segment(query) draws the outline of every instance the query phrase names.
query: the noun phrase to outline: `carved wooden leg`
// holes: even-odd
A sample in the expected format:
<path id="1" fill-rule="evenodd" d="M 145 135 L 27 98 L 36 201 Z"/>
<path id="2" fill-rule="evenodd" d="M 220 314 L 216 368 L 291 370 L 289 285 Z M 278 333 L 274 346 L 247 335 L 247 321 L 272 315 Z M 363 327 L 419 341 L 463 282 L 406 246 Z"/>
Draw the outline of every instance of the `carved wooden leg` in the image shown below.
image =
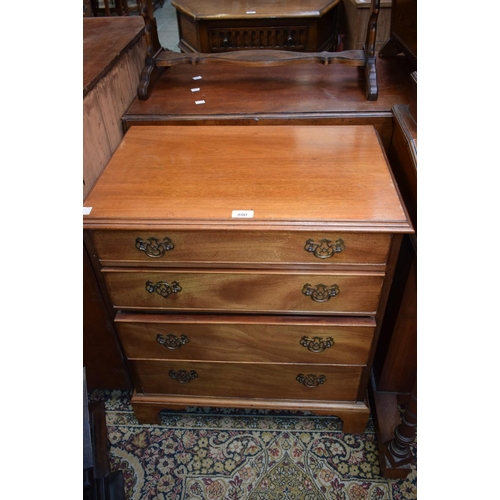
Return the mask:
<path id="1" fill-rule="evenodd" d="M 156 22 L 154 15 L 154 8 L 151 0 L 137 0 L 138 10 L 139 14 L 143 17 L 145 24 L 145 35 L 147 47 L 147 53 L 145 62 L 145 66 L 141 74 L 141 78 L 138 89 L 138 98 L 142 100 L 148 99 L 150 95 L 152 86 L 154 82 L 164 70 L 164 67 L 160 70 L 157 66 L 156 61 L 157 57 L 163 50 L 159 41 Z"/>
<path id="2" fill-rule="evenodd" d="M 146 57 L 145 66 L 141 73 L 140 81 L 138 89 L 138 98 L 141 100 L 147 100 L 150 96 L 153 84 L 162 72 L 163 72 L 164 68 L 160 71 L 156 65 L 156 61 L 155 58 L 150 58 Z"/>
<path id="3" fill-rule="evenodd" d="M 381 448 L 382 452 L 393 468 L 401 467 L 409 464 L 413 461 L 413 456 L 409 445 L 414 441 L 416 433 L 417 417 L 417 380 L 415 379 L 414 385 L 410 395 L 407 407 L 403 415 L 402 423 L 396 427 L 394 433 L 395 437 L 389 441 L 385 442 Z"/>

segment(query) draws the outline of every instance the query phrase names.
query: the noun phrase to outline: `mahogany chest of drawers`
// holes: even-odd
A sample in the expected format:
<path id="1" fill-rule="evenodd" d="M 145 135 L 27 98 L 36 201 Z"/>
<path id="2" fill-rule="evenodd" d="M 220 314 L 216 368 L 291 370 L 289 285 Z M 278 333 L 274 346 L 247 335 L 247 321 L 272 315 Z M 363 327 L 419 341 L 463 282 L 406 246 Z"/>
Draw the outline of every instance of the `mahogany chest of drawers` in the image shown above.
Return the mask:
<path id="1" fill-rule="evenodd" d="M 116 312 L 115 322 L 135 387 L 132 403 L 140 423 L 157 422 L 159 411 L 194 405 L 306 410 L 339 416 L 344 422 L 344 432 L 363 432 L 369 415 L 366 392 L 377 337 L 401 236 L 413 231 L 373 126 L 181 126 L 131 127 L 85 201 L 84 233 L 96 267 Z"/>

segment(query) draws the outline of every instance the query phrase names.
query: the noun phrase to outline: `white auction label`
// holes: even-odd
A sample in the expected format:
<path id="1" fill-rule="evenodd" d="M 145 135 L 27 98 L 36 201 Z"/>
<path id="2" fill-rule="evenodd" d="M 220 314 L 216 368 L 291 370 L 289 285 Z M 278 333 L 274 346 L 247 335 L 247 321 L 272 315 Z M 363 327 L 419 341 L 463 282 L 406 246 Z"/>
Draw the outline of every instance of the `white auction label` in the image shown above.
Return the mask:
<path id="1" fill-rule="evenodd" d="M 83 215 L 89 215 L 92 210 L 92 207 L 83 207 Z"/>
<path id="2" fill-rule="evenodd" d="M 252 210 L 233 210 L 232 213 L 232 218 L 253 218 L 254 216 L 254 211 Z"/>

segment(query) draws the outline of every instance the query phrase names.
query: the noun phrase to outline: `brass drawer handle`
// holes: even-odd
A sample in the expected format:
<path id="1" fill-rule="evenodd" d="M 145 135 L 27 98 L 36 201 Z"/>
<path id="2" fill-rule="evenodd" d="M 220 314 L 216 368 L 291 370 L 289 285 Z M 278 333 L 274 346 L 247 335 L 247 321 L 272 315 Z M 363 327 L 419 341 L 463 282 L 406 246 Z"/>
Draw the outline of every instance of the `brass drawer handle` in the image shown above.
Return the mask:
<path id="1" fill-rule="evenodd" d="M 139 251 L 143 251 L 148 257 L 155 258 L 161 257 L 168 251 L 172 250 L 174 247 L 174 245 L 170 238 L 166 237 L 161 241 L 154 237 L 151 237 L 145 240 L 139 237 L 137 237 L 135 242 L 135 246 Z"/>
<path id="2" fill-rule="evenodd" d="M 170 370 L 169 375 L 171 378 L 182 384 L 188 383 L 198 377 L 198 374 L 193 370 L 189 371 L 181 370 L 178 371 Z"/>
<path id="3" fill-rule="evenodd" d="M 320 337 L 314 337 L 310 340 L 307 336 L 303 336 L 300 341 L 300 344 L 305 347 L 310 351 L 314 353 L 318 353 L 322 352 L 326 349 L 332 347 L 334 342 L 332 337 L 330 337 L 323 339 Z"/>
<path id="4" fill-rule="evenodd" d="M 318 258 L 325 259 L 329 258 L 333 256 L 337 253 L 341 253 L 345 249 L 345 245 L 343 240 L 340 238 L 333 243 L 328 239 L 322 239 L 316 244 L 313 239 L 308 239 L 305 244 L 304 249 L 309 252 L 312 252 L 314 256 Z"/>
<path id="5" fill-rule="evenodd" d="M 156 292 L 163 297 L 166 298 L 173 293 L 177 293 L 182 290 L 181 286 L 175 281 L 170 284 L 165 281 L 159 281 L 155 283 L 151 282 L 152 281 L 147 281 L 145 285 L 146 290 L 150 293 Z"/>
<path id="6" fill-rule="evenodd" d="M 305 284 L 302 290 L 302 293 L 307 296 L 310 296 L 313 301 L 318 302 L 324 302 L 328 301 L 332 297 L 337 296 L 340 292 L 338 285 L 334 284 L 329 287 L 323 284 L 319 284 L 314 287 L 309 284 Z"/>
<path id="7" fill-rule="evenodd" d="M 319 385 L 325 383 L 326 379 L 325 375 L 321 375 L 317 376 L 312 374 L 305 375 L 303 374 L 299 374 L 296 378 L 297 381 L 302 384 L 306 387 L 311 388 L 317 387 Z"/>
<path id="8" fill-rule="evenodd" d="M 164 336 L 160 334 L 157 334 L 156 339 L 157 343 L 164 346 L 168 349 L 172 350 L 176 350 L 190 341 L 187 336 L 183 335 L 179 337 L 175 335 L 171 334 Z"/>

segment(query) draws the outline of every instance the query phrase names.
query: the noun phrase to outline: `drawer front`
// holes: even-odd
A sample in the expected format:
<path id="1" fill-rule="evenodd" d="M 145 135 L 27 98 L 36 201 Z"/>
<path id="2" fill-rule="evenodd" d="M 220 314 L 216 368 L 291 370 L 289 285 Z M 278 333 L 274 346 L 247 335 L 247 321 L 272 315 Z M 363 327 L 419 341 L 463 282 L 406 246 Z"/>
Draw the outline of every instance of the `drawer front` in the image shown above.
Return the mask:
<path id="1" fill-rule="evenodd" d="M 306 50 L 307 42 L 308 31 L 307 26 L 281 26 L 275 27 L 269 26 L 256 27 L 210 28 L 208 30 L 209 50 L 213 53 L 231 50 L 260 49 L 273 49 Z"/>
<path id="2" fill-rule="evenodd" d="M 145 309 L 170 311 L 255 312 L 291 313 L 300 314 L 343 314 L 374 315 L 377 309 L 383 280 L 383 273 L 331 273 L 313 274 L 304 272 L 300 273 L 241 271 L 202 271 L 146 270 L 139 272 L 127 269 L 103 268 L 103 272 L 114 307 L 122 309 Z"/>
<path id="3" fill-rule="evenodd" d="M 194 316 L 123 314 L 119 313 L 115 319 L 121 342 L 129 359 L 160 359 L 183 360 L 283 363 L 334 364 L 354 364 L 363 365 L 367 363 L 374 332 L 374 321 L 366 318 L 340 319 L 269 317 L 215 317 L 206 315 Z"/>
<path id="4" fill-rule="evenodd" d="M 144 393 L 198 396 L 291 399 L 355 401 L 362 371 L 361 366 L 296 365 L 274 365 L 241 363 L 208 363 L 157 361 L 133 361 L 133 367 L 138 383 Z"/>
<path id="5" fill-rule="evenodd" d="M 242 267 L 246 264 L 262 264 L 353 265 L 384 265 L 388 254 L 391 238 L 389 234 L 350 233 L 276 232 L 240 231 L 155 231 L 151 232 L 119 231 L 93 231 L 93 238 L 97 253 L 103 264 L 107 265 L 113 262 L 162 266 L 211 265 L 237 265 Z"/>

